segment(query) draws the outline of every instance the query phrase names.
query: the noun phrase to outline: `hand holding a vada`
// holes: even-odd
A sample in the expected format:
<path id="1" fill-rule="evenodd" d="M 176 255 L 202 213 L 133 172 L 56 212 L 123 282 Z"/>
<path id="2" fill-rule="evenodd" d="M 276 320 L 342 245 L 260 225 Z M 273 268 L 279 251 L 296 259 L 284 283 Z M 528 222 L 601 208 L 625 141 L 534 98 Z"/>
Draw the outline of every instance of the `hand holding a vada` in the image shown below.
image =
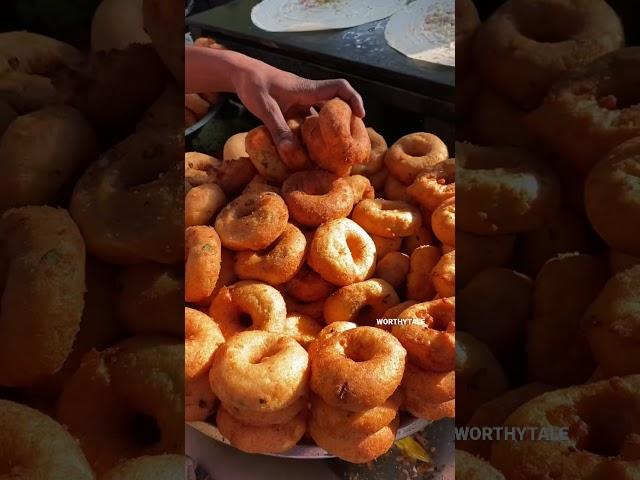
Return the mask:
<path id="1" fill-rule="evenodd" d="M 316 81 L 297 76 L 236 52 L 187 45 L 185 64 L 185 83 L 186 93 L 210 92 L 211 91 L 236 93 L 247 109 L 262 121 L 269 131 L 280 155 L 284 158 L 293 157 L 302 148 L 297 137 L 292 131 L 286 120 L 292 116 L 308 114 L 311 107 L 337 97 L 347 102 L 356 116 L 362 118 L 365 114 L 362 98 L 345 79 L 320 80 Z"/>

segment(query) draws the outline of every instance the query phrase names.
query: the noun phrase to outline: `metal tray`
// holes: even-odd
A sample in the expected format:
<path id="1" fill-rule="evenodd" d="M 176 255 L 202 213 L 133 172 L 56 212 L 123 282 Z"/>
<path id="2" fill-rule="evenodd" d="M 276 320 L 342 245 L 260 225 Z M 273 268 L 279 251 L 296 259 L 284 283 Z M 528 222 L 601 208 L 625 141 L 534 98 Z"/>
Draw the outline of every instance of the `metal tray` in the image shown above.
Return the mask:
<path id="1" fill-rule="evenodd" d="M 297 445 L 289 451 L 279 454 L 265 454 L 269 456 L 296 459 L 325 459 L 334 458 L 336 457 L 314 444 L 304 444 L 302 443 Z M 408 416 L 406 417 L 401 417 L 401 424 L 398 430 L 396 438 L 401 439 L 414 434 L 422 430 L 433 422 Z M 211 423 L 203 421 L 187 422 L 188 425 L 197 430 L 206 436 L 223 443 L 231 445 L 228 440 L 224 438 L 216 426 Z"/>
<path id="2" fill-rule="evenodd" d="M 226 98 L 224 95 L 220 95 L 216 104 L 212 106 L 208 113 L 197 122 L 191 126 L 185 129 L 185 138 L 191 135 L 199 130 L 213 118 L 214 118 L 221 108 Z"/>

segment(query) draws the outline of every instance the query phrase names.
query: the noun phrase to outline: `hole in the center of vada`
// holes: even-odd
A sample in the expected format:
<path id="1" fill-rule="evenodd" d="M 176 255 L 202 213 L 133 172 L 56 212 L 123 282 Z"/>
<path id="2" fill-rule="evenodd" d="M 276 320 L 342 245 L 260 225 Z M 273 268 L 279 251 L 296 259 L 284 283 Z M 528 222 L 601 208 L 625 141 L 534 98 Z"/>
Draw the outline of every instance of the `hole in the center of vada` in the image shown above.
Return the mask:
<path id="1" fill-rule="evenodd" d="M 243 328 L 248 328 L 252 326 L 253 322 L 252 318 L 249 314 L 245 313 L 241 313 L 238 318 L 238 320 L 240 324 Z"/>
<path id="2" fill-rule="evenodd" d="M 372 325 L 376 319 L 375 310 L 372 305 L 365 305 L 359 309 L 355 316 L 355 323 L 362 326 L 365 325 Z"/>
<path id="3" fill-rule="evenodd" d="M 571 8 L 568 8 L 562 5 L 555 5 L 545 1 L 543 6 L 536 2 L 532 2 L 528 5 L 524 4 L 518 16 L 518 26 L 521 33 L 526 37 L 540 43 L 557 43 L 569 40 L 575 35 L 582 30 L 584 23 L 583 19 Z"/>
<path id="4" fill-rule="evenodd" d="M 363 251 L 362 244 L 360 240 L 357 236 L 347 236 L 346 241 L 348 247 L 352 257 L 355 262 L 360 262 L 363 258 Z"/>
<path id="5" fill-rule="evenodd" d="M 622 396 L 612 399 L 610 395 L 601 395 L 600 398 L 588 398 L 577 405 L 578 414 L 582 420 L 581 427 L 575 432 L 570 432 L 577 442 L 578 448 L 603 457 L 618 457 L 623 449 L 625 441 L 632 433 L 634 422 L 632 414 L 636 405 L 633 399 Z"/>
<path id="6" fill-rule="evenodd" d="M 147 414 L 140 412 L 136 412 L 131 415 L 129 424 L 131 437 L 136 444 L 144 447 L 148 447 L 157 444 L 161 439 L 161 434 L 160 429 L 155 418 Z"/>
<path id="7" fill-rule="evenodd" d="M 403 147 L 403 150 L 405 154 L 411 157 L 422 157 L 428 154 L 427 150 L 422 142 L 413 141 L 411 142 L 406 142 Z"/>
<path id="8" fill-rule="evenodd" d="M 122 179 L 124 189 L 133 189 L 140 186 L 155 182 L 171 167 L 163 157 L 164 156 L 153 157 L 154 161 L 140 162 L 132 162 L 127 164 L 127 169 Z"/>
<path id="9" fill-rule="evenodd" d="M 259 364 L 265 362 L 275 355 L 280 351 L 280 347 L 277 345 L 271 345 L 263 351 L 258 352 L 250 361 L 250 363 L 255 364 Z"/>
<path id="10" fill-rule="evenodd" d="M 366 350 L 361 348 L 357 348 L 352 345 L 348 344 L 345 349 L 344 353 L 347 358 L 355 362 L 364 362 L 370 360 L 371 356 Z"/>

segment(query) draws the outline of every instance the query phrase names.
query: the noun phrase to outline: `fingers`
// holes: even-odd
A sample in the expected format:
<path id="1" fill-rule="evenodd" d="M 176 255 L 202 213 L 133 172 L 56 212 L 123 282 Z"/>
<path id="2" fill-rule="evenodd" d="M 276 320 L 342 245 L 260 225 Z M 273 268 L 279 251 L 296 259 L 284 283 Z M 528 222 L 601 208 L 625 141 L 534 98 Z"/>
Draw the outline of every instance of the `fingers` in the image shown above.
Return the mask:
<path id="1" fill-rule="evenodd" d="M 298 140 L 289 127 L 285 119 L 279 104 L 269 94 L 262 97 L 259 108 L 260 112 L 256 112 L 257 115 L 263 122 L 269 131 L 280 156 L 286 160 L 298 154 L 302 149 Z"/>
<path id="2" fill-rule="evenodd" d="M 277 102 L 269 94 L 264 94 L 260 100 L 257 112 L 254 112 L 258 118 L 262 121 L 269 131 L 275 144 L 277 146 L 284 141 L 293 140 L 293 135 Z"/>
<path id="3" fill-rule="evenodd" d="M 333 98 L 337 96 L 349 104 L 354 114 L 362 119 L 365 115 L 365 111 L 362 98 L 346 80 L 342 79 L 336 79 L 332 80 L 323 80 L 310 83 L 306 88 L 306 104 L 315 105 Z"/>

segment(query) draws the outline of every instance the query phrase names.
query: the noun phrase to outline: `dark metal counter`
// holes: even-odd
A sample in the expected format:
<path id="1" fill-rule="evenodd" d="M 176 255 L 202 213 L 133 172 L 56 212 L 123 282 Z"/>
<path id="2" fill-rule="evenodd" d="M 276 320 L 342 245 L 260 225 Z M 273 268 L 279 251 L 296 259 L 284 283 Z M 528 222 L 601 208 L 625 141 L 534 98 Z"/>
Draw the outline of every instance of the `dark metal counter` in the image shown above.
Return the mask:
<path id="1" fill-rule="evenodd" d="M 410 59 L 388 46 L 384 38 L 386 19 L 347 29 L 307 32 L 276 33 L 264 31 L 253 25 L 250 16 L 251 9 L 260 0 L 236 0 L 225 5 L 189 17 L 186 21 L 194 35 L 210 35 L 229 47 L 265 61 L 280 68 L 289 69 L 312 78 L 327 78 L 344 77 L 366 93 L 386 100 L 401 108 L 418 113 L 429 112 L 429 116 L 448 121 L 453 120 L 455 100 L 455 68 Z"/>

